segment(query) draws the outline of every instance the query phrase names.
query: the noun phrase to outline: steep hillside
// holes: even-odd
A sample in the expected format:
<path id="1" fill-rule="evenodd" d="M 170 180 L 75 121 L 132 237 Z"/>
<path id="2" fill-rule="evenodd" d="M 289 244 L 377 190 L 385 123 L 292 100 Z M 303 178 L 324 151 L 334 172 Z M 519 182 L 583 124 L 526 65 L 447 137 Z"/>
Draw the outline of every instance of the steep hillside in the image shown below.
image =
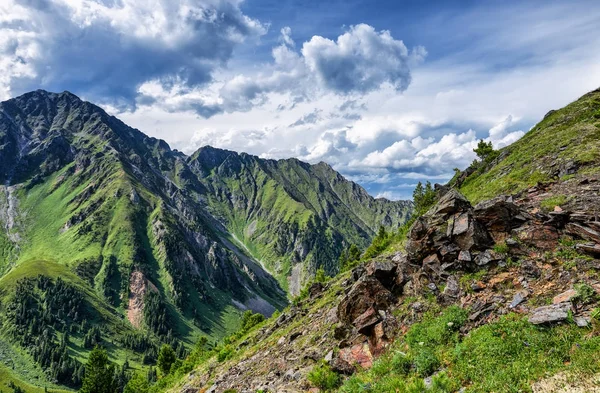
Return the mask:
<path id="1" fill-rule="evenodd" d="M 600 153 L 600 88 L 585 95 L 578 100 L 561 109 L 551 111 L 519 141 L 499 151 L 490 162 L 472 166 L 458 176 L 456 184 L 469 199 L 475 202 L 501 194 L 517 193 L 534 186 L 539 182 L 565 181 L 577 175 L 590 175 L 599 173 Z"/>
<path id="2" fill-rule="evenodd" d="M 249 332 L 244 331 L 211 350 L 205 349 L 193 372 L 187 374 L 191 366 L 173 371 L 171 392 L 368 392 L 599 392 L 600 370 L 600 210 L 600 178 L 597 146 L 600 142 L 600 89 L 562 109 L 550 113 L 520 141 L 500 151 L 490 153 L 454 178 L 448 186 L 437 185 L 436 203 L 407 230 L 407 236 L 388 251 L 331 280 L 314 282 L 292 306 Z"/>
<path id="3" fill-rule="evenodd" d="M 292 294 L 297 294 L 305 280 L 313 275 L 318 267 L 324 267 L 329 274 L 338 273 L 337 258 L 342 250 L 350 244 L 355 244 L 364 249 L 382 225 L 393 230 L 408 220 L 412 204 L 407 201 L 394 202 L 383 199 L 374 199 L 360 186 L 345 179 L 325 163 L 311 165 L 295 159 L 281 160 L 266 160 L 253 156 L 204 146 L 189 158 L 189 164 L 207 190 L 204 194 L 214 215 L 222 218 L 228 228 L 249 251 L 278 277 L 282 286 L 289 288 Z"/>
<path id="4" fill-rule="evenodd" d="M 203 171 L 212 156 L 205 148 L 191 158 L 109 116 L 100 108 L 67 92 L 59 94 L 37 91 L 0 103 L 0 318 L 4 330 L 0 334 L 0 347 L 11 353 L 0 368 L 13 367 L 6 375 L 13 379 L 50 387 L 54 384 L 72 387 L 80 385 L 86 356 L 96 343 L 108 348 L 112 360 L 139 370 L 155 363 L 160 345 L 168 342 L 181 358 L 202 335 L 216 340 L 236 330 L 245 309 L 268 315 L 288 304 L 287 269 L 275 273 L 282 285 L 271 274 L 278 262 L 298 265 L 298 272 L 306 271 L 305 280 L 321 265 L 332 273 L 339 271 L 335 263 L 342 248 L 349 243 L 368 244 L 376 225 L 398 226 L 406 218 L 411 204 L 371 199 L 361 188 L 344 180 L 329 167 L 327 176 L 345 187 L 356 188 L 355 194 L 370 204 L 370 208 L 330 208 L 330 204 L 350 204 L 344 197 L 320 196 L 316 169 L 305 172 L 306 182 L 314 185 L 309 207 L 297 191 L 294 195 L 278 183 L 280 178 L 291 176 L 285 163 L 252 159 L 259 165 L 282 167 L 269 173 L 270 184 L 256 183 L 256 191 L 264 196 L 276 188 L 276 198 L 298 207 L 291 210 L 268 204 L 269 197 L 260 200 L 260 206 L 270 214 L 243 215 L 228 202 L 237 201 L 253 174 L 240 167 L 230 168 L 222 180 L 213 173 Z M 306 249 L 299 257 L 285 259 L 288 241 L 301 232 L 297 245 Z M 254 226 L 256 235 L 264 230 L 266 235 L 258 240 L 248 234 Z M 314 249 L 328 258 L 309 258 Z M 27 376 L 37 374 L 35 382 Z M 298 167 L 312 168 L 298 162 Z"/>

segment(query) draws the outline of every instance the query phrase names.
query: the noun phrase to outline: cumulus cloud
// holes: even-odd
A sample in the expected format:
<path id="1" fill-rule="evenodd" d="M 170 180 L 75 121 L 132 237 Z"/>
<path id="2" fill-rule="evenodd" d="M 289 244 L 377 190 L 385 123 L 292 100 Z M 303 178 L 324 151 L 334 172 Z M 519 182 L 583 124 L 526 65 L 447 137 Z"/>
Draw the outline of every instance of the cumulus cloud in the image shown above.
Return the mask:
<path id="1" fill-rule="evenodd" d="M 398 91 L 405 91 L 411 81 L 410 64 L 419 61 L 426 55 L 424 48 L 418 47 L 411 54 L 402 41 L 394 39 L 389 31 L 378 32 L 371 26 L 364 24 L 360 24 L 352 27 L 335 41 L 319 36 L 315 36 L 309 41 L 303 44 L 302 51 L 305 61 L 310 70 L 317 74 L 318 79 L 323 86 L 333 91 L 344 94 L 353 93 L 365 93 L 378 89 L 383 83 L 389 83 Z"/>
<path id="2" fill-rule="evenodd" d="M 6 96 L 39 87 L 57 90 L 69 89 L 96 98 L 111 98 L 130 105 L 138 94 L 138 87 L 149 81 L 160 81 L 166 85 L 178 84 L 190 88 L 211 82 L 214 70 L 226 63 L 236 45 L 266 33 L 266 26 L 242 13 L 237 0 L 132 0 L 110 1 L 82 0 L 4 0 L 0 7 L 0 87 Z M 199 101 L 185 105 L 197 106 Z M 153 96 L 145 96 L 148 101 Z"/>

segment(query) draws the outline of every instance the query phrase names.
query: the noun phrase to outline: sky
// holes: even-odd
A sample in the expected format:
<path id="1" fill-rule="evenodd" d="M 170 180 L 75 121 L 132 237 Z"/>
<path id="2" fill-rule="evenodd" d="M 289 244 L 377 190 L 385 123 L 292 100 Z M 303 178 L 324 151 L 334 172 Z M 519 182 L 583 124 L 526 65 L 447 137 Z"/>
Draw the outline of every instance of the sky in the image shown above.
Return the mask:
<path id="1" fill-rule="evenodd" d="M 98 105 L 144 133 L 166 140 L 171 147 L 189 154 L 205 144 L 274 159 L 294 157 L 313 163 L 324 161 L 377 197 L 410 199 L 417 181 L 446 182 L 455 168 L 464 169 L 476 158 L 472 150 L 481 138 L 500 148 L 518 140 L 550 110 L 559 108 L 600 86 L 600 4 L 597 0 L 529 1 L 265 0 L 0 0 L 0 100 L 7 99 L 32 90 L 69 91 Z"/>

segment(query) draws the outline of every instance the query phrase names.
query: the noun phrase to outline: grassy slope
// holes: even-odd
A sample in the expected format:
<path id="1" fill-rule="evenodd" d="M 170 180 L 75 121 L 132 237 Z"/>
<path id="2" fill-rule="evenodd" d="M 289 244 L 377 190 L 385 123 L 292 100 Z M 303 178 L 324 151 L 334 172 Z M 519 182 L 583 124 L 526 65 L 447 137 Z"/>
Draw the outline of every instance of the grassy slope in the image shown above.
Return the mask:
<path id="1" fill-rule="evenodd" d="M 600 90 L 596 90 L 565 107 L 549 114 L 520 140 L 500 151 L 506 157 L 484 173 L 475 172 L 462 185 L 461 190 L 471 201 L 476 202 L 502 194 L 514 193 L 528 188 L 540 181 L 552 180 L 553 171 L 568 162 L 573 162 L 580 167 L 579 172 L 596 173 L 600 170 L 598 164 L 600 160 Z"/>

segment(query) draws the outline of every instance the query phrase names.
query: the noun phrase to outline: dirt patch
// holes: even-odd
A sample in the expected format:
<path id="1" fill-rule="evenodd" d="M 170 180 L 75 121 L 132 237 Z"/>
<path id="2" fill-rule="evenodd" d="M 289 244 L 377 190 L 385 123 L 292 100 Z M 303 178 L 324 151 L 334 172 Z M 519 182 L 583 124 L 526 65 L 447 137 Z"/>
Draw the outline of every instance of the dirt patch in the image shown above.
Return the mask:
<path id="1" fill-rule="evenodd" d="M 130 282 L 129 300 L 128 304 L 127 317 L 130 323 L 136 328 L 140 328 L 143 320 L 144 298 L 148 287 L 148 283 L 143 273 L 139 271 L 135 271 L 131 273 Z"/>
<path id="2" fill-rule="evenodd" d="M 595 393 L 600 392 L 600 375 L 596 375 L 588 378 L 583 378 L 570 375 L 564 373 L 560 373 L 536 383 L 532 386 L 533 393 Z"/>

